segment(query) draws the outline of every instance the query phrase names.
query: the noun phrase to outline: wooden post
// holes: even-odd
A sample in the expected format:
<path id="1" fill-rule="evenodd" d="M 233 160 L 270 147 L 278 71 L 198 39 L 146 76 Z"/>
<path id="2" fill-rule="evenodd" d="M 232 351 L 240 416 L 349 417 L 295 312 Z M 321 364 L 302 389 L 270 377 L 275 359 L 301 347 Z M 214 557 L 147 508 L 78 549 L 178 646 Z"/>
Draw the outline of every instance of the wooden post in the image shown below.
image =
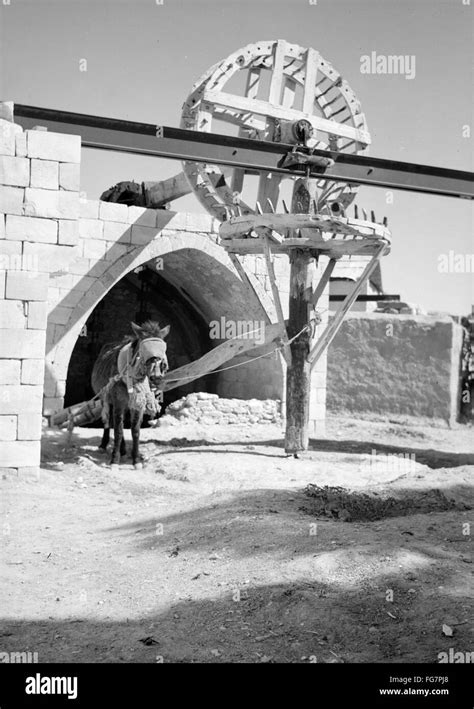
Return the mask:
<path id="1" fill-rule="evenodd" d="M 311 382 L 311 368 L 307 358 L 311 349 L 311 332 L 305 330 L 291 345 L 292 364 L 287 370 L 286 395 L 286 423 L 285 452 L 296 456 L 298 452 L 306 450 L 308 446 L 308 428 Z M 314 254 L 304 249 L 290 249 L 290 283 L 288 335 L 290 339 L 297 335 L 310 321 L 312 310 L 313 283 L 315 278 Z M 316 179 L 312 178 L 298 179 L 295 184 L 291 212 L 296 213 L 311 213 L 316 195 Z"/>

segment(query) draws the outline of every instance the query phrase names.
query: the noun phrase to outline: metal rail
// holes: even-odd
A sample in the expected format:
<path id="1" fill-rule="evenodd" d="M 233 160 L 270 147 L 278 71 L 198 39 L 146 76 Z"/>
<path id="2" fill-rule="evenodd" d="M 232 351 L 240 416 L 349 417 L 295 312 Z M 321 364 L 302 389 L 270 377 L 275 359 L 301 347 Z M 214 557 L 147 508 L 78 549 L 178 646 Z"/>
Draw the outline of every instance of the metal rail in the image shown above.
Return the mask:
<path id="1" fill-rule="evenodd" d="M 305 175 L 349 183 L 370 185 L 387 189 L 405 190 L 474 200 L 474 174 L 470 172 L 322 150 L 313 150 L 298 146 L 298 155 L 330 158 L 334 163 L 331 167 L 324 169 L 312 164 L 288 164 L 288 155 L 294 151 L 294 145 L 253 140 L 142 123 L 15 104 L 14 109 L 15 120 L 26 129 L 39 125 L 60 133 L 76 133 L 81 135 L 83 147 L 124 152 L 173 159 L 223 165 L 255 171 L 275 172 L 298 176 Z"/>

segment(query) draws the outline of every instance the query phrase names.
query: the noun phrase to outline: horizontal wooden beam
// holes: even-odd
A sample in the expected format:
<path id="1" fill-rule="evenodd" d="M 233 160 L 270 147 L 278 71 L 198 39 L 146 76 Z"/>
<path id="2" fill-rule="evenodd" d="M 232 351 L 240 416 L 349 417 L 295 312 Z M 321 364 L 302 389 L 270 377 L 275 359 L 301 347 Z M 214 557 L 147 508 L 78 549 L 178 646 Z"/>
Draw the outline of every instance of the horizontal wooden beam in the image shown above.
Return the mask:
<path id="1" fill-rule="evenodd" d="M 248 339 L 236 338 L 225 341 L 197 360 L 167 373 L 164 382 L 163 391 L 167 391 L 186 384 L 207 374 L 217 369 L 223 364 L 244 353 L 262 347 L 262 355 L 266 349 L 270 352 L 278 342 L 282 341 L 282 328 L 280 323 L 265 324 L 263 332 L 250 335 Z M 264 344 L 262 344 L 260 335 L 264 336 Z"/>
<path id="2" fill-rule="evenodd" d="M 259 99 L 252 99 L 245 97 L 218 91 L 208 90 L 203 93 L 202 101 L 204 105 L 209 104 L 216 107 L 229 108 L 245 113 L 251 113 L 277 119 L 298 121 L 303 119 L 308 121 L 312 126 L 314 130 L 356 140 L 364 145 L 369 145 L 371 141 L 369 132 L 360 129 L 317 116 L 312 113 L 307 113 Z"/>

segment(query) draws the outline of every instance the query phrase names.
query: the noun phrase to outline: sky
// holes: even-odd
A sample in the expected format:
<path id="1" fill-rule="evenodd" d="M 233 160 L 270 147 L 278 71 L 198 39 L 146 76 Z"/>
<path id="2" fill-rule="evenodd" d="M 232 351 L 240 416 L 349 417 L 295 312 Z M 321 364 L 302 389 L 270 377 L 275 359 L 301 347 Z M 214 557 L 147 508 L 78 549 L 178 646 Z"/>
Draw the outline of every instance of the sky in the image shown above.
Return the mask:
<path id="1" fill-rule="evenodd" d="M 247 44 L 261 40 L 281 39 L 318 50 L 348 81 L 362 105 L 372 139 L 371 156 L 466 170 L 473 169 L 473 0 L 245 0 L 162 0 L 54 0 L 0 0 L 0 99 L 38 106 L 179 127 L 182 105 L 195 81 L 211 66 Z M 387 215 L 392 233 L 392 252 L 382 263 L 384 289 L 428 310 L 468 314 L 474 301 L 472 262 L 470 255 L 474 253 L 472 201 L 396 191 L 391 199 L 384 189 L 362 187 L 356 202 L 369 211 L 373 209 L 379 221 Z M 81 170 L 81 189 L 89 199 L 97 199 L 104 190 L 121 180 L 160 180 L 180 172 L 180 165 L 175 161 L 84 149 Z M 361 58 L 374 52 L 379 56 L 400 55 L 409 57 L 412 78 L 399 74 L 363 73 Z M 172 204 L 174 209 L 203 211 L 192 194 Z M 456 272 L 440 270 L 451 251 Z"/>

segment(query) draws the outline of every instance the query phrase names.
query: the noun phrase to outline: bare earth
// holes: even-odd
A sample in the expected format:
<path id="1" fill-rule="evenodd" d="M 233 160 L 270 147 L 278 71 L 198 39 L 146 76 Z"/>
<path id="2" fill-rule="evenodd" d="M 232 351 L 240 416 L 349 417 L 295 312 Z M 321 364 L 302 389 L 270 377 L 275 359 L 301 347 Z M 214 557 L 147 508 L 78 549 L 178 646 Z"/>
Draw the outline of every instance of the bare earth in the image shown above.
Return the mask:
<path id="1" fill-rule="evenodd" d="M 70 450 L 64 450 L 65 433 L 48 430 L 43 443 L 43 466 L 39 480 L 25 480 L 4 476 L 1 483 L 5 572 L 2 579 L 0 651 L 37 651 L 39 662 L 437 662 L 439 651 L 472 651 L 472 519 L 473 427 L 443 429 L 384 422 L 329 418 L 327 438 L 312 441 L 311 449 L 302 459 L 286 458 L 282 447 L 283 433 L 279 426 L 197 428 L 183 425 L 143 430 L 142 452 L 148 463 L 142 471 L 134 471 L 128 458 L 115 474 L 98 451 L 99 429 L 77 429 Z M 303 493 L 309 483 L 395 496 L 407 502 L 406 514 L 367 521 L 344 521 L 344 517 L 315 516 L 311 498 Z M 378 454 L 395 453 L 415 456 L 409 471 L 371 468 L 368 456 L 374 448 Z M 435 506 L 436 489 L 456 508 L 441 511 Z M 426 506 L 410 508 L 410 500 L 426 494 Z"/>

